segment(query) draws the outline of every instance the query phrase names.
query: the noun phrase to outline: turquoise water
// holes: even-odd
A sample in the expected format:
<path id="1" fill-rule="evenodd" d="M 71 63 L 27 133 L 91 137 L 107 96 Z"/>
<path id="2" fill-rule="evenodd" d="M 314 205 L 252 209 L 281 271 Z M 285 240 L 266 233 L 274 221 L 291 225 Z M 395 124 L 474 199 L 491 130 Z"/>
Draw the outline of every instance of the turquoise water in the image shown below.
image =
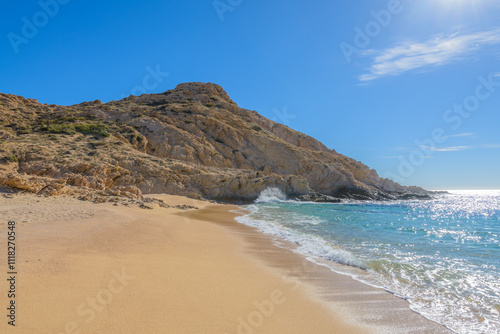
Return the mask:
<path id="1" fill-rule="evenodd" d="M 459 333 L 500 333 L 500 191 L 454 191 L 429 201 L 353 202 L 338 204 L 320 204 L 289 201 L 276 189 L 266 189 L 255 203 L 246 207 L 251 213 L 238 219 L 242 223 L 256 227 L 267 233 L 292 241 L 298 245 L 297 251 L 312 258 L 319 258 L 364 269 L 367 274 L 356 278 L 366 283 L 384 288 L 407 300 L 413 310 Z"/>

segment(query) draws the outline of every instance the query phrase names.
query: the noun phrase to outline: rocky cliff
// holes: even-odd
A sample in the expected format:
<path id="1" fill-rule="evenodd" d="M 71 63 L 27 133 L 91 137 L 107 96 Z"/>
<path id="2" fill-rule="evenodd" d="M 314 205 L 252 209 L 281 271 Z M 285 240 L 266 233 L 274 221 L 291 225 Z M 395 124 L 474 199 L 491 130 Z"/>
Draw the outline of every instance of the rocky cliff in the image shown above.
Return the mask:
<path id="1" fill-rule="evenodd" d="M 357 161 L 337 153 L 313 138 L 263 117 L 256 112 L 239 108 L 219 85 L 200 83 L 185 83 L 166 93 L 134 96 L 104 104 L 99 101 L 87 102 L 71 106 L 49 105 L 14 95 L 0 94 L 0 186 L 26 191 L 54 195 L 69 193 L 88 194 L 140 196 L 147 193 L 165 193 L 230 202 L 244 202 L 253 200 L 267 187 L 278 187 L 289 196 L 316 195 L 321 194 L 340 198 L 375 199 L 390 199 L 428 196 L 429 192 L 417 187 L 404 187 L 388 179 L 380 178 L 376 171 Z"/>

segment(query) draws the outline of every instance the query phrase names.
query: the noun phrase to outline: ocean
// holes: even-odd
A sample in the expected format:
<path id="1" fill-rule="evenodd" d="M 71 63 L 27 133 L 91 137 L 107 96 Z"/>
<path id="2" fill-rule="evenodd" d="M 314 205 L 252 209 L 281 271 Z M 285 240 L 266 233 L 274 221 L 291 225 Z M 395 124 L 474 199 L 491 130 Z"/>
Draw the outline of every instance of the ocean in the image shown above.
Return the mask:
<path id="1" fill-rule="evenodd" d="M 236 219 L 240 222 L 255 227 L 268 234 L 290 241 L 298 246 L 295 251 L 307 256 L 311 261 L 320 260 L 331 264 L 332 270 L 343 272 L 364 283 L 383 288 L 408 301 L 412 310 L 458 333 L 500 333 L 500 191 L 451 191 L 447 194 L 438 195 L 432 200 L 413 200 L 380 202 L 352 201 L 335 204 L 290 201 L 280 190 L 271 188 L 264 191 L 254 204 L 245 206 L 249 213 Z"/>

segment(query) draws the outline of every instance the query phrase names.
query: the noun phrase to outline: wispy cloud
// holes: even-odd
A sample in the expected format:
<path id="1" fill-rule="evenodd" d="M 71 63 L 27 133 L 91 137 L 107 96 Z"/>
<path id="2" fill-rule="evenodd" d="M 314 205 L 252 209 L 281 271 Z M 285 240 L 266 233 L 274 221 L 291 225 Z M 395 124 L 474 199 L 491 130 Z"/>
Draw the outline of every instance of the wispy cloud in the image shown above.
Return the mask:
<path id="1" fill-rule="evenodd" d="M 414 148 L 404 147 L 396 147 L 390 150 L 397 151 L 406 151 L 411 150 Z"/>
<path id="2" fill-rule="evenodd" d="M 391 150 L 395 151 L 411 151 L 420 150 L 428 152 L 455 152 L 476 149 L 484 148 L 489 149 L 500 149 L 500 144 L 496 143 L 489 144 L 484 144 L 476 146 L 457 146 L 441 147 L 427 146 L 423 145 L 416 148 L 404 147 L 398 147 Z M 469 133 L 460 134 L 451 136 L 449 137 L 459 137 L 472 136 L 475 134 Z M 380 158 L 387 159 L 395 159 L 401 156 L 383 156 Z M 430 158 L 429 154 L 426 158 Z"/>
<path id="3" fill-rule="evenodd" d="M 456 134 L 447 136 L 447 138 L 462 137 L 474 137 L 474 133 L 459 133 L 461 134 Z"/>
<path id="4" fill-rule="evenodd" d="M 398 156 L 383 156 L 380 158 L 385 159 L 399 159 L 404 157 L 400 155 Z M 423 157 L 426 159 L 432 159 L 433 157 L 428 155 Z"/>
<path id="5" fill-rule="evenodd" d="M 453 152 L 460 151 L 469 150 L 473 148 L 472 146 L 457 146 L 445 147 L 437 148 L 439 147 L 422 146 L 421 148 L 426 150 L 438 152 Z"/>
<path id="6" fill-rule="evenodd" d="M 373 50 L 366 50 L 365 55 L 375 55 L 373 62 L 369 69 L 369 73 L 361 75 L 358 79 L 363 82 L 374 80 L 387 75 L 399 75 L 411 70 L 425 70 L 432 67 L 441 66 L 460 59 L 468 54 L 478 50 L 482 47 L 498 44 L 500 43 L 500 28 L 497 29 L 463 35 L 456 33 L 452 35 L 443 36 L 439 36 L 422 43 L 409 43 L 379 51 Z"/>
<path id="7" fill-rule="evenodd" d="M 472 146 L 459 146 L 441 147 L 427 146 L 423 145 L 425 146 L 419 146 L 418 148 L 402 147 L 398 147 L 393 149 L 393 150 L 398 151 L 412 151 L 420 149 L 422 150 L 438 152 L 450 152 L 467 150 L 475 148 Z M 386 158 L 393 158 L 391 157 L 383 157 Z M 494 145 L 496 144 L 491 144 Z"/>
<path id="8" fill-rule="evenodd" d="M 492 148 L 497 149 L 495 148 L 500 148 L 500 144 L 486 144 L 482 146 L 485 148 Z"/>

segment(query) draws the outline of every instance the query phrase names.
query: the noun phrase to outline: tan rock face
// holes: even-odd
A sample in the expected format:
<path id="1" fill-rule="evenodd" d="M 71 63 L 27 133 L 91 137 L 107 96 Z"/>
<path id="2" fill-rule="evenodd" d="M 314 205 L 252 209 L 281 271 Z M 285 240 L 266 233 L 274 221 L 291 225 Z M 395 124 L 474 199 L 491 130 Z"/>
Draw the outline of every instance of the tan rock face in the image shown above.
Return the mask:
<path id="1" fill-rule="evenodd" d="M 35 101 L 12 95 L 0 94 L 0 185 L 51 195 L 64 193 L 67 187 L 124 193 L 140 197 L 144 193 L 165 193 L 231 201 L 249 201 L 255 199 L 264 188 L 276 187 L 290 195 L 302 195 L 316 192 L 333 196 L 353 196 L 359 198 L 391 198 L 408 192 L 426 194 L 424 190 L 416 187 L 406 188 L 390 180 L 380 178 L 375 171 L 361 163 L 337 153 L 313 138 L 263 117 L 256 112 L 239 108 L 219 85 L 200 83 L 186 83 L 164 93 L 129 97 L 123 100 L 103 104 L 99 101 L 87 102 L 69 107 L 42 105 Z"/>

